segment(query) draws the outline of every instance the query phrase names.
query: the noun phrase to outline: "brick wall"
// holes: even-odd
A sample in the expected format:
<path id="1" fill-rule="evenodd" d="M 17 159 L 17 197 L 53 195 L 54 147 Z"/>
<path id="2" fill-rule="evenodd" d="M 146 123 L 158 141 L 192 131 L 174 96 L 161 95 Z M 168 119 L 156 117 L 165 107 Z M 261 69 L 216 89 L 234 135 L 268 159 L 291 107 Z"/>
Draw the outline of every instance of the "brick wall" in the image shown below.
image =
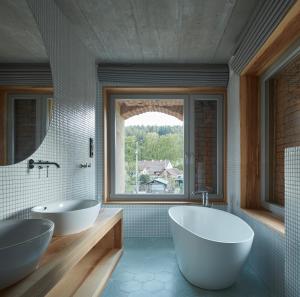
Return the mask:
<path id="1" fill-rule="evenodd" d="M 182 99 L 156 99 L 138 100 L 134 100 L 129 99 L 125 100 L 122 100 L 119 102 L 120 106 L 120 113 L 125 120 L 133 116 L 141 114 L 147 112 L 158 112 L 167 114 L 175 117 L 182 121 L 183 117 L 184 111 L 183 112 L 184 107 Z"/>
<path id="2" fill-rule="evenodd" d="M 270 114 L 273 120 L 270 124 L 271 143 L 271 147 L 273 147 L 273 164 L 271 164 L 273 180 L 271 185 L 273 193 L 270 197 L 270 200 L 284 206 L 284 149 L 290 147 L 300 146 L 300 55 L 292 61 L 272 79 L 270 91 L 275 95 L 270 96 Z"/>
<path id="3" fill-rule="evenodd" d="M 195 168 L 196 172 L 195 177 L 195 190 L 201 190 L 206 189 L 213 194 L 217 192 L 217 101 L 207 101 L 203 100 L 195 102 Z"/>

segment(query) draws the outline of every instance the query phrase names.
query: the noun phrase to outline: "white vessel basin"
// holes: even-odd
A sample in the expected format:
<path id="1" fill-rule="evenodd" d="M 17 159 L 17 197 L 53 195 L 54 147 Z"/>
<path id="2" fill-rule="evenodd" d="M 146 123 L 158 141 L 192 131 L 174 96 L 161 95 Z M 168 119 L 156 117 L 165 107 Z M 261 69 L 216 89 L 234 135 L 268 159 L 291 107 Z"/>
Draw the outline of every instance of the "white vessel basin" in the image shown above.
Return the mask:
<path id="1" fill-rule="evenodd" d="M 45 218 L 50 220 L 55 223 L 54 235 L 66 235 L 71 234 L 78 233 L 87 229 L 91 227 L 94 223 L 99 213 L 100 207 L 100 203 L 96 200 L 80 200 L 69 200 L 50 203 L 35 207 L 31 209 L 32 217 L 35 218 Z"/>
<path id="2" fill-rule="evenodd" d="M 26 220 L 9 220 L 0 222 L 0 290 L 15 283 L 34 271 L 38 264 L 39 260 L 46 250 L 52 237 L 54 228 L 54 223 L 48 220 L 42 219 L 30 219 Z"/>

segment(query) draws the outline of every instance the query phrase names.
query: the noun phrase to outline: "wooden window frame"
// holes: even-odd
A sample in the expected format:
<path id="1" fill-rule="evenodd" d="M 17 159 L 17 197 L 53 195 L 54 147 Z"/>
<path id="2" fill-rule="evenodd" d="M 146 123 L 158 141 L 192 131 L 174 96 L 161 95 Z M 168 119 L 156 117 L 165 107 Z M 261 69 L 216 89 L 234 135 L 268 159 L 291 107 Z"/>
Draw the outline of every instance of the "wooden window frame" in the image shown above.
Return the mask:
<path id="1" fill-rule="evenodd" d="M 300 37 L 300 1 L 297 0 L 287 13 L 280 23 L 242 72 L 240 78 L 240 120 L 241 174 L 241 199 L 240 204 L 242 209 L 252 209 L 257 210 L 262 209 L 261 200 L 261 177 L 260 173 L 261 153 L 261 122 L 260 79 L 261 75 L 275 63 L 285 51 L 295 43 Z"/>
<path id="2" fill-rule="evenodd" d="M 133 199 L 131 200 L 111 200 L 109 196 L 110 182 L 110 150 L 108 138 L 108 128 L 109 120 L 108 116 L 109 110 L 109 99 L 111 95 L 120 94 L 174 94 L 178 95 L 209 94 L 215 94 L 222 95 L 224 99 L 224 145 L 223 160 L 224 164 L 223 173 L 223 186 L 224 194 L 223 199 L 215 200 L 212 202 L 215 204 L 227 204 L 226 189 L 227 157 L 227 89 L 223 87 L 164 87 L 116 87 L 106 86 L 102 88 L 103 104 L 103 145 L 103 151 L 104 155 L 103 162 L 104 169 L 103 192 L 103 203 L 106 204 L 190 204 L 201 203 L 201 200 L 197 199 L 173 200 L 144 200 L 138 201 Z"/>
<path id="3" fill-rule="evenodd" d="M 261 159 L 263 164 L 265 164 L 265 159 L 270 159 L 269 163 L 271 164 L 272 153 L 270 153 L 270 147 L 268 150 L 268 145 L 270 145 L 267 140 L 271 138 L 270 137 L 269 123 L 272 122 L 272 115 L 268 112 L 270 105 L 269 105 L 272 101 L 269 92 L 270 81 L 274 75 L 283 70 L 288 65 L 297 57 L 299 57 L 300 51 L 300 40 L 299 40 L 291 46 L 271 67 L 260 76 L 260 85 L 261 107 L 261 118 L 265 120 L 262 123 L 261 130 L 262 134 L 261 143 Z M 281 217 L 284 217 L 284 206 L 274 203 L 270 202 L 269 199 L 270 191 L 272 187 L 270 189 L 269 183 L 272 178 L 272 174 L 268 168 L 269 173 L 266 173 L 266 168 L 262 165 L 261 168 L 261 180 L 263 181 L 261 185 L 261 201 L 262 207 Z"/>

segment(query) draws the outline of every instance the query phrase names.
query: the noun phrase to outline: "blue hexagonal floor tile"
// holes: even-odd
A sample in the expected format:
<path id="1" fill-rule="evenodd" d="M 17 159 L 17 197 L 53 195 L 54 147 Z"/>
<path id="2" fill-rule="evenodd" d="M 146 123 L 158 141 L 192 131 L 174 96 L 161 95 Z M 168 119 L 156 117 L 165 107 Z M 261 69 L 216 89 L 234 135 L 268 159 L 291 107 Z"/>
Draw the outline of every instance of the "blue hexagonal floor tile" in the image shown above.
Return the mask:
<path id="1" fill-rule="evenodd" d="M 154 279 L 154 275 L 153 273 L 143 272 L 144 273 L 140 273 L 136 274 L 134 279 L 138 281 L 143 282 L 150 281 Z"/>
<path id="2" fill-rule="evenodd" d="M 124 292 L 129 293 L 137 291 L 142 287 L 141 283 L 135 280 L 130 280 L 132 281 L 124 281 L 120 282 L 119 286 L 120 290 Z"/>
<path id="3" fill-rule="evenodd" d="M 152 292 L 156 292 L 160 291 L 164 289 L 164 283 L 160 281 L 154 280 L 150 281 L 149 281 L 145 283 L 144 282 L 143 288 L 145 291 Z"/>
<path id="4" fill-rule="evenodd" d="M 198 288 L 192 285 L 183 277 L 178 268 L 172 241 L 171 239 L 161 238 L 133 238 L 125 240 L 125 249 L 124 253 L 104 291 L 101 297 L 269 297 L 267 290 L 262 283 L 248 266 L 242 272 L 236 284 L 229 289 L 218 291 L 209 291 Z"/>

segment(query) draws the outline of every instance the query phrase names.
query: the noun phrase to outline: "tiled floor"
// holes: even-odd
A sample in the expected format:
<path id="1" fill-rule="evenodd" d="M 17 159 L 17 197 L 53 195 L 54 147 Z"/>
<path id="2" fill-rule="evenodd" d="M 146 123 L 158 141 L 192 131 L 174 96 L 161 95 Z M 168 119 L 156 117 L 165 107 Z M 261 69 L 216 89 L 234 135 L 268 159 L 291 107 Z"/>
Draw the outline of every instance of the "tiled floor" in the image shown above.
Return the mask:
<path id="1" fill-rule="evenodd" d="M 101 297 L 194 297 L 198 296 L 203 297 L 269 297 L 266 289 L 248 266 L 244 268 L 236 284 L 228 289 L 220 291 L 211 291 L 203 290 L 194 286 L 187 282 L 180 272 L 177 265 L 172 240 L 170 239 L 149 239 L 135 238 L 125 240 L 125 251 L 118 265 Z"/>

